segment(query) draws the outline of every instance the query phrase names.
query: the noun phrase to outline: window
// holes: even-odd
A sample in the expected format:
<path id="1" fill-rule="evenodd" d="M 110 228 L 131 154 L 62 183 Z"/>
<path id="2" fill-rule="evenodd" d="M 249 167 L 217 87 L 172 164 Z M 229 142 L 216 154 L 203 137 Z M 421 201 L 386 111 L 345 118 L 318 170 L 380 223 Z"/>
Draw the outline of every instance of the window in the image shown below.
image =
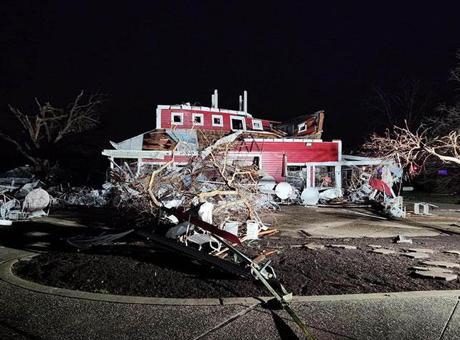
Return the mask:
<path id="1" fill-rule="evenodd" d="M 230 117 L 231 121 L 231 126 L 232 130 L 244 130 L 246 129 L 245 122 L 245 118 L 243 117 L 238 117 L 232 116 Z"/>
<path id="2" fill-rule="evenodd" d="M 298 124 L 298 132 L 302 132 L 306 131 L 306 123 L 304 122 L 305 123 Z"/>
<path id="3" fill-rule="evenodd" d="M 330 188 L 335 186 L 335 171 L 334 167 L 328 166 L 315 166 L 315 186 L 321 188 Z"/>
<path id="4" fill-rule="evenodd" d="M 197 113 L 193 113 L 192 115 L 193 125 L 197 125 L 201 126 L 204 125 L 204 118 L 203 114 Z"/>
<path id="5" fill-rule="evenodd" d="M 218 126 L 222 127 L 223 125 L 223 117 L 220 115 L 212 115 L 212 126 Z"/>
<path id="6" fill-rule="evenodd" d="M 183 123 L 183 113 L 181 112 L 175 112 L 171 113 L 171 124 L 180 125 L 184 124 Z"/>
<path id="7" fill-rule="evenodd" d="M 263 130 L 263 128 L 262 121 L 260 120 L 252 120 L 252 125 L 254 130 Z"/>

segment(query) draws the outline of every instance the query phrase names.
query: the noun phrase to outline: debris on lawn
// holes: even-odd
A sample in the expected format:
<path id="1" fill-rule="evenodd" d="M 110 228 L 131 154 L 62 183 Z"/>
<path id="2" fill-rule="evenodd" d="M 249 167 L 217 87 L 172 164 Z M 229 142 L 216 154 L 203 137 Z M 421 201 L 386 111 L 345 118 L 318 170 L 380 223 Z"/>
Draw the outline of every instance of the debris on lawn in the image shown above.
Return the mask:
<path id="1" fill-rule="evenodd" d="M 379 248 L 375 248 L 377 249 L 373 249 L 372 252 L 380 254 L 386 254 L 384 255 L 391 254 L 396 254 L 396 251 L 389 249 Z"/>
<path id="2" fill-rule="evenodd" d="M 414 214 L 417 215 L 423 215 L 430 216 L 434 214 L 430 213 L 430 207 L 437 208 L 439 207 L 433 204 L 422 202 L 416 202 L 418 203 L 414 203 Z"/>
<path id="3" fill-rule="evenodd" d="M 334 244 L 330 244 L 326 246 L 329 246 L 327 247 L 336 248 L 346 249 L 353 250 L 358 248 L 355 246 L 350 245 Z"/>
<path id="4" fill-rule="evenodd" d="M 451 262 L 443 261 L 426 261 L 422 262 L 422 263 L 429 266 L 433 266 L 449 268 L 460 268 L 460 264 Z"/>
<path id="5" fill-rule="evenodd" d="M 372 244 L 367 246 L 370 247 L 374 249 L 378 249 L 384 247 L 381 245 L 374 245 Z"/>
<path id="6" fill-rule="evenodd" d="M 428 278 L 441 279 L 439 280 L 449 281 L 457 280 L 458 276 L 457 274 L 448 273 L 435 270 L 417 270 L 413 273 L 417 276 Z"/>
<path id="7" fill-rule="evenodd" d="M 88 249 L 95 246 L 102 245 L 106 245 L 113 244 L 113 242 L 126 236 L 134 231 L 134 228 L 126 231 L 118 233 L 104 233 L 100 235 L 92 237 L 78 236 L 72 237 L 67 239 L 67 243 L 79 249 Z"/>
<path id="8" fill-rule="evenodd" d="M 401 244 L 403 243 L 412 244 L 412 242 L 413 244 L 412 239 L 411 239 L 404 235 L 398 235 L 395 240 L 395 243 Z"/>
<path id="9" fill-rule="evenodd" d="M 394 164 L 360 167 L 352 167 L 348 186 L 345 191 L 345 195 L 351 203 L 360 203 L 373 202 L 379 204 L 388 215 L 398 218 L 405 218 L 406 212 L 403 203 L 402 196 L 397 196 L 393 189 L 393 185 L 397 183 L 401 184 L 403 174 L 402 169 Z"/>
<path id="10" fill-rule="evenodd" d="M 325 248 L 325 246 L 320 244 L 308 243 L 309 244 L 305 244 L 304 247 L 311 250 L 320 250 Z"/>
<path id="11" fill-rule="evenodd" d="M 437 271 L 445 273 L 450 273 L 454 272 L 452 270 L 439 267 L 421 266 L 414 266 L 410 268 L 410 269 L 422 271 Z"/>
<path id="12" fill-rule="evenodd" d="M 460 250 L 447 250 L 443 252 L 445 253 L 457 255 L 460 255 Z"/>
<path id="13" fill-rule="evenodd" d="M 416 252 L 432 254 L 434 253 L 434 250 L 433 249 L 421 248 L 408 248 L 410 249 L 406 249 L 410 252 Z"/>
<path id="14" fill-rule="evenodd" d="M 408 257 L 418 259 L 430 258 L 430 254 L 421 252 L 410 252 L 406 253 L 402 253 L 402 255 Z"/>

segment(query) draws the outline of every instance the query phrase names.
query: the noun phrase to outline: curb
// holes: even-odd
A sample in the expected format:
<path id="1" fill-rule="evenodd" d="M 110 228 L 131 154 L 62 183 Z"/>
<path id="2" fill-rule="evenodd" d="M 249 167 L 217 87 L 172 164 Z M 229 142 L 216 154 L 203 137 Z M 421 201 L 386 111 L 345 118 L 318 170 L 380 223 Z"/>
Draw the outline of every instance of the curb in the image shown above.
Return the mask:
<path id="1" fill-rule="evenodd" d="M 13 274 L 12 269 L 13 265 L 21 259 L 36 256 L 36 254 L 20 257 L 0 263 L 0 279 L 10 284 L 30 291 L 63 297 L 105 302 L 129 304 L 163 305 L 170 306 L 175 306 L 238 305 L 251 305 L 267 301 L 272 299 L 272 297 L 243 297 L 221 298 L 166 298 L 134 296 L 106 294 L 86 292 L 48 286 L 43 285 L 23 279 Z M 291 303 L 322 302 L 340 302 L 385 299 L 418 298 L 441 297 L 460 297 L 460 290 L 434 290 L 430 291 L 420 291 L 381 293 L 354 294 L 336 295 L 300 296 L 294 296 Z"/>

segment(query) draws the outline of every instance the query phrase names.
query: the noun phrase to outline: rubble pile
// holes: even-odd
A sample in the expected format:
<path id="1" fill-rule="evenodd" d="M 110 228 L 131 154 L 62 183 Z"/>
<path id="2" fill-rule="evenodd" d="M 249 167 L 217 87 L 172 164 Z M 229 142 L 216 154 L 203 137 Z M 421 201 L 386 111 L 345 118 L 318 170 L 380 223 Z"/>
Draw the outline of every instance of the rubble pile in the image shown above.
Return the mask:
<path id="1" fill-rule="evenodd" d="M 11 225 L 13 221 L 18 221 L 48 215 L 48 211 L 50 207 L 60 207 L 73 206 L 77 205 L 91 207 L 100 207 L 108 205 L 110 201 L 112 185 L 109 183 L 104 184 L 102 189 L 99 190 L 88 187 L 74 187 L 62 185 L 50 186 L 36 177 L 31 167 L 27 166 L 23 166 L 8 171 L 0 175 L 0 225 Z"/>
<path id="2" fill-rule="evenodd" d="M 150 210 L 154 215 L 161 208 L 171 209 L 178 208 L 187 211 L 194 211 L 203 221 L 223 228 L 228 223 L 236 223 L 240 226 L 248 221 L 256 221 L 262 228 L 263 224 L 259 217 L 261 212 L 277 207 L 272 194 L 259 191 L 259 180 L 261 176 L 256 165 L 242 165 L 228 160 L 225 150 L 229 149 L 230 142 L 225 144 L 213 145 L 213 149 L 204 152 L 199 156 L 191 158 L 185 165 L 177 165 L 172 161 L 154 169 L 144 169 L 140 175 L 135 176 L 125 167 L 117 167 L 113 170 L 112 177 L 113 194 L 118 197 L 113 201 L 123 205 L 128 202 L 143 211 Z"/>
<path id="3" fill-rule="evenodd" d="M 405 218 L 405 210 L 403 204 L 402 197 L 396 194 L 393 189 L 394 184 L 401 183 L 403 174 L 402 168 L 395 166 L 382 165 L 384 166 L 352 167 L 349 181 L 345 191 L 344 196 L 349 202 L 356 203 L 364 203 L 373 202 L 379 204 L 382 208 L 384 212 L 393 217 L 400 218 Z"/>
<path id="4" fill-rule="evenodd" d="M 30 167 L 24 166 L 5 172 L 0 178 L 0 225 L 11 225 L 13 220 L 22 220 L 30 218 L 43 216 L 48 214 L 47 209 L 50 206 L 51 198 L 47 191 L 43 190 L 44 183 L 34 177 Z"/>

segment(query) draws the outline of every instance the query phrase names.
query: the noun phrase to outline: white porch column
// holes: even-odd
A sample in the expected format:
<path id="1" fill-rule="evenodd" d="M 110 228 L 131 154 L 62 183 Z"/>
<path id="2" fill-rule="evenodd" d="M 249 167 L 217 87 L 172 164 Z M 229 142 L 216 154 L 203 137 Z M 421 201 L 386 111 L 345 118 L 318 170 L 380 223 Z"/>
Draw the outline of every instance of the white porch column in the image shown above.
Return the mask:
<path id="1" fill-rule="evenodd" d="M 142 164 L 142 158 L 138 158 L 137 161 L 137 167 L 136 176 L 139 176 L 140 174 L 140 172 Z"/>
<path id="2" fill-rule="evenodd" d="M 342 188 L 342 178 L 341 165 L 336 165 L 335 168 L 335 184 L 336 188 L 341 190 Z"/>

